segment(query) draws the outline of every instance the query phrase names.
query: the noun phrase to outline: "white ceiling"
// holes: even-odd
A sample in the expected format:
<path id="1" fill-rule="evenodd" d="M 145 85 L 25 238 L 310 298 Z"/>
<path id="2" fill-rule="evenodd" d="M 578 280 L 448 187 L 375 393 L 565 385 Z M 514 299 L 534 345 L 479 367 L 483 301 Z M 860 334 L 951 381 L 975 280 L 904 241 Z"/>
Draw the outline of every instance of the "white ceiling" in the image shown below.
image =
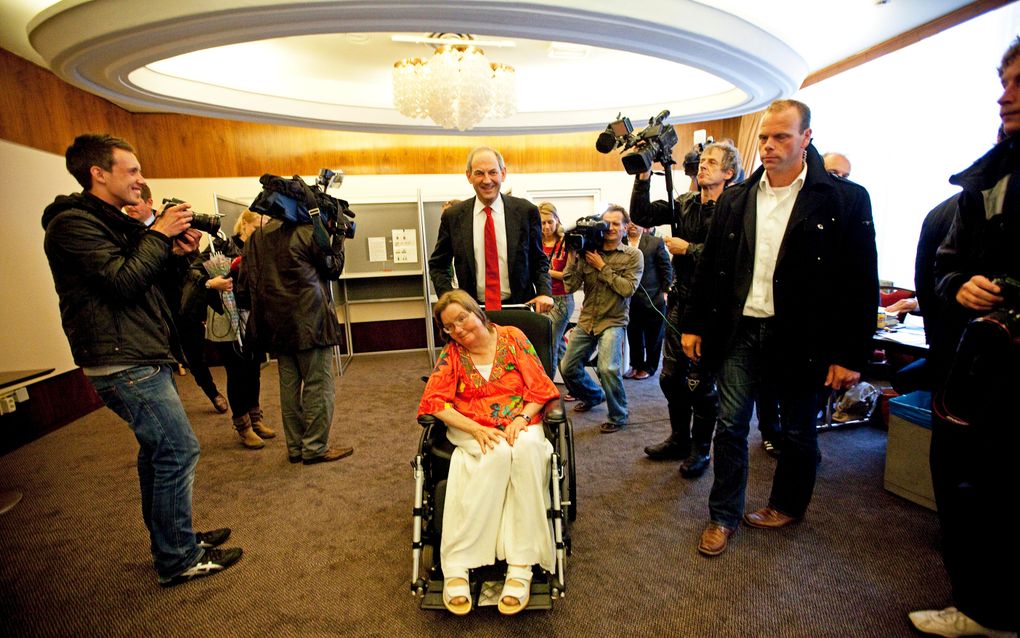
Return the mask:
<path id="1" fill-rule="evenodd" d="M 612 0 L 548 0 L 536 3 L 492 0 L 365 0 L 317 1 L 257 0 L 93 1 L 0 0 L 0 46 L 52 70 L 69 82 L 136 112 L 177 112 L 325 128 L 429 134 L 450 133 L 427 121 L 403 117 L 392 108 L 391 67 L 397 59 L 432 55 L 428 45 L 392 42 L 390 34 L 470 33 L 479 38 L 513 39 L 514 48 L 485 48 L 489 58 L 517 68 L 519 114 L 505 120 L 485 120 L 471 134 L 507 134 L 599 129 L 622 111 L 637 123 L 666 107 L 672 111 L 671 122 L 712 120 L 758 110 L 774 99 L 791 95 L 810 73 L 965 5 L 967 0 L 775 0 L 655 1 L 630 4 Z M 551 59 L 548 51 L 555 42 L 583 44 L 587 54 L 580 60 Z"/>

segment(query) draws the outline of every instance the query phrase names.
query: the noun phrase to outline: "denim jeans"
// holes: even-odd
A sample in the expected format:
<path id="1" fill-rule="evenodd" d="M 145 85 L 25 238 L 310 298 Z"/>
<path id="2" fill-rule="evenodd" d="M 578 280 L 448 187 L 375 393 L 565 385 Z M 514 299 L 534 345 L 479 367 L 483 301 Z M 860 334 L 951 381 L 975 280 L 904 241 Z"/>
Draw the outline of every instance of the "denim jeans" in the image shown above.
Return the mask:
<path id="1" fill-rule="evenodd" d="M 741 321 L 733 346 L 723 361 L 718 377 L 720 408 L 714 443 L 714 480 L 709 499 L 711 521 L 734 529 L 743 517 L 748 473 L 748 432 L 755 399 L 761 390 L 771 391 L 778 400 L 783 439 L 782 450 L 774 475 L 768 506 L 795 517 L 803 517 L 811 498 L 816 477 L 818 393 L 825 379 L 804 370 L 786 371 L 780 361 L 771 321 L 744 317 Z"/>
<path id="2" fill-rule="evenodd" d="M 554 303 L 553 307 L 546 313 L 551 319 L 553 323 L 553 337 L 554 351 L 553 368 L 558 367 L 559 363 L 563 358 L 566 350 L 566 344 L 564 340 L 564 335 L 571 316 L 573 313 L 575 305 L 573 293 L 572 294 L 558 295 L 553 297 Z"/>
<path id="3" fill-rule="evenodd" d="M 563 359 L 560 364 L 560 371 L 568 392 L 584 403 L 597 403 L 605 399 L 608 407 L 608 422 L 617 425 L 625 425 L 628 420 L 628 408 L 626 395 L 622 380 L 622 346 L 625 335 L 625 327 L 613 327 L 605 330 L 597 336 L 588 333 L 579 325 L 574 328 Z M 585 369 L 585 365 L 596 348 L 598 349 L 597 372 L 601 386 L 596 385 Z"/>
<path id="4" fill-rule="evenodd" d="M 293 458 L 300 456 L 306 459 L 322 456 L 327 450 L 334 409 L 333 347 L 322 347 L 303 350 L 293 354 L 278 354 L 278 360 L 281 412 L 289 456 Z"/>
<path id="5" fill-rule="evenodd" d="M 200 448 L 177 392 L 170 365 L 146 365 L 134 367 L 111 375 L 88 378 L 106 405 L 130 425 L 140 446 L 137 463 L 141 494 L 143 520 L 150 533 L 151 549 L 157 574 L 162 578 L 170 578 L 179 574 L 196 562 L 204 553 L 198 546 L 192 526 L 192 487 Z"/>

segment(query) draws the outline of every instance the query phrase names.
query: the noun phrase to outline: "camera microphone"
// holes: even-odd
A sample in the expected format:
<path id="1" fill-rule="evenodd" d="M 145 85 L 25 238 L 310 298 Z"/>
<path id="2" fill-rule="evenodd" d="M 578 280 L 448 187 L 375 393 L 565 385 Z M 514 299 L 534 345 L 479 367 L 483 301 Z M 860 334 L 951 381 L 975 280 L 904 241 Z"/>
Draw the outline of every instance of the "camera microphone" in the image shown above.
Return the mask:
<path id="1" fill-rule="evenodd" d="M 599 134 L 595 146 L 597 151 L 603 154 L 607 154 L 613 150 L 617 145 L 616 137 L 614 135 L 609 129 Z"/>

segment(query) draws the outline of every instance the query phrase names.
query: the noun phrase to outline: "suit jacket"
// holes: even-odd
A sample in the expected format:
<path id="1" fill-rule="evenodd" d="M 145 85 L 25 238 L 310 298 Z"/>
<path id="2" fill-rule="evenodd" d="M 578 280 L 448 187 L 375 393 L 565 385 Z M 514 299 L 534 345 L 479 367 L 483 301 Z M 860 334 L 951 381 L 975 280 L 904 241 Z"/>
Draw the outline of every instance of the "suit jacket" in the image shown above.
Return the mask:
<path id="1" fill-rule="evenodd" d="M 637 290 L 631 300 L 631 305 L 639 304 L 648 308 L 655 307 L 663 309 L 665 304 L 664 296 L 671 286 L 673 272 L 669 257 L 663 239 L 643 232 L 635 247 L 642 253 L 644 262 L 643 274 L 640 284 L 651 298 L 651 303 L 643 291 Z"/>
<path id="2" fill-rule="evenodd" d="M 816 149 L 810 144 L 807 150 L 808 169 L 805 182 L 795 202 L 779 251 L 773 279 L 774 326 L 782 374 L 815 383 L 832 363 L 860 372 L 871 354 L 878 302 L 877 254 L 870 199 L 866 190 L 857 184 L 828 174 Z M 732 346 L 751 284 L 754 264 L 757 189 L 765 170 L 761 166 L 747 181 L 725 190 L 716 205 L 716 210 L 695 275 L 692 295 L 682 321 L 683 332 L 701 335 L 704 363 L 716 369 Z"/>
<path id="3" fill-rule="evenodd" d="M 507 261 L 511 295 L 504 303 L 524 303 L 537 295 L 551 295 L 551 281 L 548 272 L 548 260 L 542 248 L 540 217 L 537 207 L 526 200 L 501 194 L 503 200 L 507 242 Z M 438 296 L 453 289 L 452 274 L 456 272 L 459 287 L 476 298 L 476 274 L 478 266 L 475 262 L 473 238 L 473 212 L 476 198 L 470 198 L 448 209 L 442 217 L 435 247 L 429 259 L 430 276 Z"/>

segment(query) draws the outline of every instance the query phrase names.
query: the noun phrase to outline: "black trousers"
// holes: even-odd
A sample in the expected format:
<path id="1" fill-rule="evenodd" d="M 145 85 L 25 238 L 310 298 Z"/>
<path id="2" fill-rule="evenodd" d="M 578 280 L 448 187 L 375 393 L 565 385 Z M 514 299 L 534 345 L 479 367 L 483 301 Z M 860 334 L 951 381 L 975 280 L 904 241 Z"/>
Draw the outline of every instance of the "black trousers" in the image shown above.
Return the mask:
<path id="1" fill-rule="evenodd" d="M 665 313 L 666 308 L 664 303 L 658 308 L 648 305 L 647 300 L 642 301 L 632 298 L 630 308 L 627 335 L 630 351 L 630 367 L 636 370 L 643 370 L 652 375 L 658 368 L 664 339 L 664 321 L 661 313 Z M 635 296 L 645 294 L 639 290 Z"/>
<path id="2" fill-rule="evenodd" d="M 214 342 L 226 371 L 227 381 L 227 398 L 234 418 L 239 418 L 248 413 L 250 409 L 259 405 L 261 364 L 264 357 L 259 353 L 247 353 L 239 352 L 236 342 Z"/>
<path id="3" fill-rule="evenodd" d="M 665 334 L 663 349 L 662 372 L 660 376 L 660 386 L 667 401 L 673 441 L 681 445 L 681 452 L 689 453 L 692 447 L 702 454 L 709 454 L 719 408 L 719 402 L 714 376 L 702 370 L 685 356 L 681 346 L 680 320 L 684 305 L 676 299 L 676 295 L 671 295 L 667 304 Z"/>
<path id="4" fill-rule="evenodd" d="M 177 328 L 184 354 L 187 360 L 186 365 L 196 383 L 210 399 L 214 398 L 219 392 L 207 365 L 204 352 L 205 346 L 205 325 L 201 322 L 191 321 L 183 317 L 178 320 Z"/>
<path id="5" fill-rule="evenodd" d="M 1006 512 L 1015 509 L 1020 478 L 1016 456 L 1018 449 L 1018 427 L 1016 410 L 1009 408 L 1007 397 L 998 397 L 999 406 L 988 406 L 980 420 L 969 426 L 960 426 L 934 418 L 930 459 L 934 491 L 942 535 L 944 563 L 952 586 L 955 606 L 968 616 L 988 628 L 1013 631 L 1020 629 L 1017 599 L 1017 580 L 1020 573 L 1020 549 L 1005 524 Z M 975 400 L 989 400 L 993 397 L 975 397 Z"/>

